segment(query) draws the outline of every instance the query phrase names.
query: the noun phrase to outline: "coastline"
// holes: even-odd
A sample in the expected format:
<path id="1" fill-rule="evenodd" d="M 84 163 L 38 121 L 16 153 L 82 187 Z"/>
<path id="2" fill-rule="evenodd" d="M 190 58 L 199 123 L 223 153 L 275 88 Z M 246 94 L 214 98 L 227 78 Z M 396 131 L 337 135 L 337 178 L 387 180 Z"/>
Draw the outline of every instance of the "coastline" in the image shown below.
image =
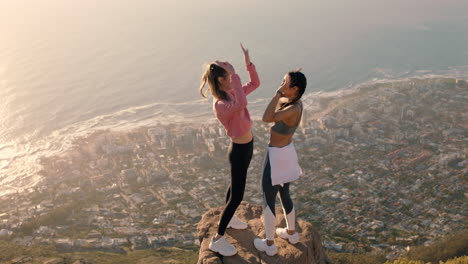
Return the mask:
<path id="1" fill-rule="evenodd" d="M 14 156 L 0 158 L 0 172 L 4 171 L 9 176 L 0 178 L 0 182 L 4 189 L 0 190 L 0 196 L 30 188 L 40 182 L 42 177 L 38 177 L 42 167 L 39 161 L 43 158 L 63 155 L 82 140 L 97 132 L 104 131 L 123 133 L 130 133 L 135 130 L 149 128 L 155 126 L 169 126 L 173 125 L 182 126 L 188 125 L 192 126 L 200 123 L 217 125 L 217 122 L 211 111 L 211 99 L 201 99 L 190 102 L 178 103 L 193 109 L 200 109 L 202 113 L 192 114 L 183 118 L 183 113 L 175 114 L 164 114 L 158 113 L 156 117 L 143 118 L 133 119 L 132 121 L 122 120 L 111 125 L 99 125 L 114 119 L 119 115 L 132 115 L 139 109 L 143 109 L 147 106 L 141 106 L 123 110 L 111 115 L 100 116 L 56 131 L 50 136 L 44 139 L 38 144 L 43 146 L 28 154 L 29 149 Z M 365 90 L 371 90 L 381 85 L 407 83 L 415 80 L 456 79 L 454 75 L 443 75 L 430 73 L 419 76 L 394 79 L 375 79 L 335 91 L 317 91 L 306 93 L 303 100 L 306 109 L 314 119 L 329 112 L 332 108 L 316 103 L 317 100 L 330 100 L 335 101 L 341 98 L 351 98 L 359 95 Z M 268 102 L 269 97 L 249 102 L 249 107 L 253 121 L 259 121 L 264 107 Z M 20 164 L 16 167 L 21 167 L 16 176 L 7 168 L 19 160 Z M 15 152 L 15 146 L 5 144 L 2 149 L 10 150 L 11 154 Z M 10 185 L 19 185 L 14 183 L 18 178 L 22 185 L 26 185 L 26 188 L 18 188 Z M 464 80 L 468 78 L 468 66 L 464 66 L 465 72 L 459 74 L 467 77 L 459 79 Z M 171 105 L 168 103 L 153 103 L 152 105 Z M 31 183 L 27 184 L 28 178 Z"/>
<path id="2" fill-rule="evenodd" d="M 462 183 L 466 170 L 466 141 L 468 82 L 444 78 L 415 80 L 398 83 L 383 83 L 359 88 L 358 92 L 336 97 L 313 97 L 314 104 L 319 105 L 318 110 L 329 109 L 324 113 L 310 108 L 303 113 L 303 120 L 294 138 L 304 175 L 291 187 L 299 219 L 312 223 L 324 234 L 327 247 L 345 252 L 384 251 L 391 257 L 403 254 L 406 245 L 429 244 L 439 237 L 460 231 L 463 227 L 463 187 Z M 6 229 L 20 246 L 31 242 L 23 234 L 33 234 L 35 243 L 54 243 L 67 249 L 80 250 L 90 242 L 93 249 L 112 250 L 122 249 L 131 237 L 132 248 L 141 249 L 165 246 L 196 246 L 196 225 L 204 211 L 224 203 L 225 189 L 229 182 L 225 156 L 229 142 L 219 124 L 202 123 L 194 125 L 176 124 L 137 128 L 131 131 L 102 130 L 80 139 L 63 155 L 41 159 L 43 180 L 37 185 L 22 192 L 0 196 L 0 208 Z M 256 143 L 246 186 L 245 201 L 252 204 L 262 204 L 262 199 L 258 184 L 269 134 L 269 125 L 257 120 L 252 128 Z M 81 232 L 73 232 L 79 227 Z"/>

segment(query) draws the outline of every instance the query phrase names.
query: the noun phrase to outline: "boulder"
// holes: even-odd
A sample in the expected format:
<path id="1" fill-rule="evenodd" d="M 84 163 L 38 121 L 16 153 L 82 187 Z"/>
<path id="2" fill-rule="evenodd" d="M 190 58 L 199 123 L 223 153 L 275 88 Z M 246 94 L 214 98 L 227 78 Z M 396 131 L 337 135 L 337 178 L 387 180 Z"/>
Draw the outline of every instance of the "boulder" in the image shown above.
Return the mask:
<path id="1" fill-rule="evenodd" d="M 327 264 L 331 263 L 324 251 L 321 238 L 319 234 L 310 223 L 303 221 L 297 221 L 296 225 L 296 229 L 300 234 L 300 240 L 298 244 L 293 245 L 278 237 L 275 238 L 275 243 L 278 248 L 278 255 L 271 257 L 262 252 L 260 252 L 253 246 L 253 240 L 258 237 L 264 238 L 265 235 L 262 217 L 263 211 L 262 206 L 254 205 L 242 202 L 235 214 L 242 220 L 247 222 L 249 226 L 246 230 L 227 229 L 226 234 L 226 239 L 237 248 L 238 252 L 235 256 L 229 257 L 224 257 L 219 254 L 213 252 L 209 249 L 209 245 L 211 238 L 217 231 L 219 217 L 223 207 L 213 208 L 204 214 L 198 225 L 198 238 L 200 242 L 200 247 L 198 264 L 304 264 Z M 276 227 L 285 227 L 285 221 L 281 207 L 276 209 L 277 220 Z"/>
<path id="2" fill-rule="evenodd" d="M 32 263 L 32 257 L 30 256 L 21 256 L 16 258 L 11 261 L 11 264 L 23 264 Z"/>
<path id="3" fill-rule="evenodd" d="M 44 261 L 43 260 L 43 264 L 65 264 L 65 262 L 63 258 L 50 258 L 52 259 L 48 259 Z"/>

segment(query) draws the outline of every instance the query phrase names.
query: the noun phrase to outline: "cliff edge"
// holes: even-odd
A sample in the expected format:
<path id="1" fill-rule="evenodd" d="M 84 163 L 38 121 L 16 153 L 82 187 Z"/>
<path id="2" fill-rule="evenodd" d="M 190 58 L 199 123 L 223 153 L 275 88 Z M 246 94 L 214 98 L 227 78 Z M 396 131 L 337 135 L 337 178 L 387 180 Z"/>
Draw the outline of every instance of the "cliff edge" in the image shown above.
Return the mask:
<path id="1" fill-rule="evenodd" d="M 280 264 L 326 264 L 331 263 L 328 258 L 323 249 L 321 238 L 319 234 L 310 223 L 302 221 L 296 222 L 296 228 L 300 235 L 300 239 L 299 243 L 292 245 L 280 238 L 276 237 L 275 242 L 278 248 L 278 255 L 271 257 L 262 252 L 257 251 L 252 243 L 255 237 L 264 237 L 264 231 L 262 215 L 262 207 L 257 205 L 253 205 L 243 202 L 236 211 L 236 215 L 243 221 L 247 221 L 249 228 L 245 230 L 241 230 L 227 229 L 226 234 L 227 240 L 237 248 L 238 252 L 235 256 L 229 257 L 224 257 L 208 249 L 212 235 L 216 233 L 219 217 L 222 207 L 211 209 L 203 215 L 198 225 L 198 235 L 200 243 L 200 248 L 198 264 Z M 282 210 L 276 207 L 277 221 L 276 225 L 279 227 L 285 227 L 285 222 Z"/>

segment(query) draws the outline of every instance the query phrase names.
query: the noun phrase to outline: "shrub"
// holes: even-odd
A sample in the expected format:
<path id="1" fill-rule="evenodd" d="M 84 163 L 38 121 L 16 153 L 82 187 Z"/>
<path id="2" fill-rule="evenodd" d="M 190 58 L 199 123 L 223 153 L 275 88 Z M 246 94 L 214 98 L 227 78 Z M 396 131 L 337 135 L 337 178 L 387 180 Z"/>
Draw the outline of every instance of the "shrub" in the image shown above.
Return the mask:
<path id="1" fill-rule="evenodd" d="M 384 256 L 380 255 L 368 255 L 360 254 L 344 253 L 340 253 L 328 252 L 327 255 L 328 255 L 330 259 L 332 264 L 383 264 L 386 260 Z"/>
<path id="2" fill-rule="evenodd" d="M 468 254 L 468 230 L 464 230 L 458 234 L 452 235 L 447 236 L 440 240 L 435 242 L 431 245 L 427 246 L 421 246 L 413 248 L 409 251 L 407 257 L 411 260 L 419 260 L 425 262 L 433 262 L 446 261 L 451 258 L 464 256 Z"/>

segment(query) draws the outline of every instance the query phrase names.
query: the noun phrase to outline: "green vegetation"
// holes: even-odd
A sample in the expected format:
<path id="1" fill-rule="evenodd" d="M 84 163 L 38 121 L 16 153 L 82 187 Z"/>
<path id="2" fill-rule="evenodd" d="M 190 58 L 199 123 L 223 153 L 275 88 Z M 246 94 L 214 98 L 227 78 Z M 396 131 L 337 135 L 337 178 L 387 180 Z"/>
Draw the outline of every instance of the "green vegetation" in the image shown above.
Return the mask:
<path id="1" fill-rule="evenodd" d="M 407 257 L 411 260 L 420 260 L 424 262 L 429 262 L 446 261 L 451 258 L 464 256 L 468 254 L 468 230 L 464 230 L 458 234 L 447 236 L 440 240 L 435 242 L 431 245 L 426 247 L 416 247 L 411 249 L 408 253 Z"/>
<path id="2" fill-rule="evenodd" d="M 185 249 L 175 248 L 164 248 L 130 251 L 125 254 L 111 253 L 96 251 L 65 253 L 61 253 L 51 246 L 41 246 L 37 245 L 29 246 L 21 246 L 7 240 L 0 240 L 0 263 L 4 263 L 18 257 L 23 256 L 32 257 L 34 263 L 42 263 L 39 259 L 43 260 L 44 259 L 57 257 L 64 258 L 66 263 L 67 263 L 73 259 L 82 258 L 101 264 L 153 264 L 167 263 L 176 264 L 193 264 L 197 262 L 198 258 L 198 252 L 196 248 L 190 247 Z"/>
<path id="3" fill-rule="evenodd" d="M 444 264 L 464 264 L 468 263 L 468 257 L 466 256 L 458 258 L 455 259 L 449 260 Z"/>
<path id="4" fill-rule="evenodd" d="M 428 262 L 417 260 L 410 260 L 406 258 L 402 258 L 397 260 L 391 261 L 386 261 L 385 263 L 385 258 L 382 256 L 364 255 L 360 254 L 342 253 L 330 253 L 328 254 L 332 264 L 424 264 L 428 263 Z M 437 262 L 429 262 L 434 264 L 468 264 L 468 256 L 451 259 L 445 262 L 441 261 Z"/>
<path id="5" fill-rule="evenodd" d="M 405 257 L 392 261 L 386 261 L 385 257 L 381 255 L 354 254 L 348 253 L 336 253 L 332 252 L 328 254 L 333 264 L 412 264 L 423 264 L 427 263 L 440 264 L 468 264 L 468 257 L 466 256 L 468 253 L 468 229 L 458 234 L 451 235 L 439 240 L 428 246 L 420 246 L 412 248 Z"/>
<path id="6" fill-rule="evenodd" d="M 82 206 L 78 200 L 73 203 L 56 208 L 53 209 L 45 215 L 39 216 L 29 221 L 21 226 L 20 233 L 27 235 L 31 235 L 35 229 L 41 226 L 49 226 L 64 225 L 68 224 L 67 219 L 71 212 Z"/>
<path id="7" fill-rule="evenodd" d="M 43 257 L 49 257 L 53 256 L 56 252 L 53 247 L 35 245 L 31 246 L 21 246 L 11 242 L 7 240 L 0 240 L 0 263 L 3 263 L 4 261 L 8 261 L 20 256 Z"/>
<path id="8" fill-rule="evenodd" d="M 20 234 L 27 235 L 31 235 L 35 229 L 41 226 L 52 226 L 67 225 L 72 223 L 69 218 L 70 216 L 81 212 L 82 209 L 94 204 L 98 203 L 104 199 L 105 195 L 94 191 L 89 191 L 82 195 L 87 199 L 78 199 L 69 201 L 61 206 L 53 209 L 48 212 L 44 215 L 35 217 L 22 225 L 20 229 Z"/>
<path id="9" fill-rule="evenodd" d="M 424 264 L 427 262 L 422 261 L 418 261 L 405 259 L 398 259 L 400 260 L 386 262 L 385 264 Z M 443 262 L 441 261 L 436 264 L 467 264 L 468 262 L 468 257 L 464 256 L 466 257 L 462 257 L 449 260 L 447 262 Z"/>
<path id="10" fill-rule="evenodd" d="M 125 254 L 110 253 L 95 251 L 97 252 L 80 252 L 78 255 L 83 258 L 93 261 L 100 264 L 143 264 L 141 263 L 150 264 L 168 263 L 189 264 L 193 264 L 197 262 L 198 258 L 198 253 L 195 249 L 189 250 L 191 249 L 184 250 L 176 248 L 162 248 L 158 249 L 153 249 L 132 251 Z M 76 253 L 68 253 L 63 256 L 68 257 L 76 256 Z"/>
<path id="11" fill-rule="evenodd" d="M 332 263 L 333 264 L 383 264 L 386 260 L 384 256 L 380 255 L 367 255 L 363 254 L 343 253 L 338 253 L 331 252 L 327 253 Z"/>

